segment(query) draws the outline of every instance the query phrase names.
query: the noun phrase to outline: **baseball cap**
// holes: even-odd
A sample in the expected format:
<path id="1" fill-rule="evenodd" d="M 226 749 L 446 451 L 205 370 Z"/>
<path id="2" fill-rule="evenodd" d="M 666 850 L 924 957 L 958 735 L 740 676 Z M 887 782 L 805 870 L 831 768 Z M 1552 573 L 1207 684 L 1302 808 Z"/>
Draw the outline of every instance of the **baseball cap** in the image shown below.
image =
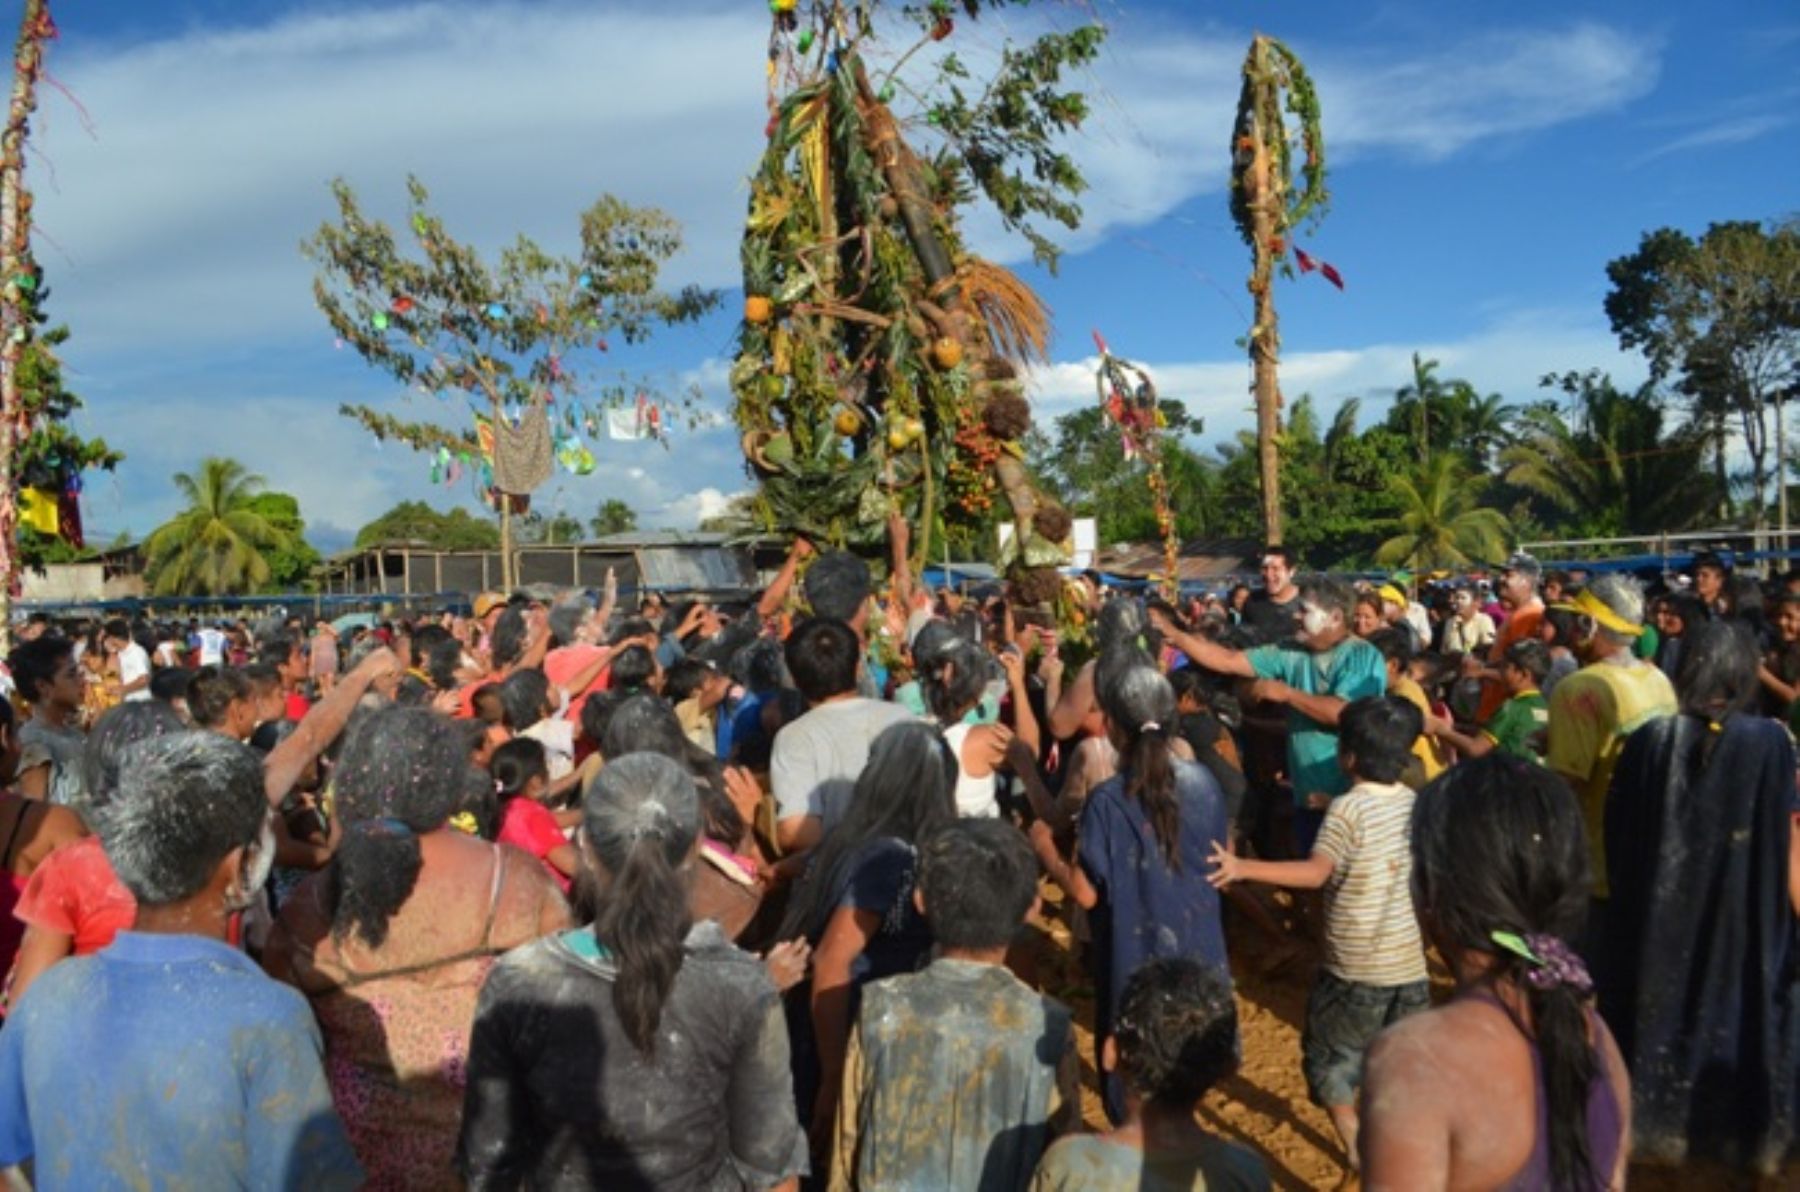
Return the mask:
<path id="1" fill-rule="evenodd" d="M 476 597 L 473 603 L 473 615 L 476 620 L 482 619 L 492 611 L 507 604 L 505 596 L 496 592 L 483 592 Z"/>
<path id="2" fill-rule="evenodd" d="M 1534 580 L 1541 575 L 1542 569 L 1540 562 L 1530 553 L 1523 551 L 1519 551 L 1512 554 L 1502 566 L 1501 571 L 1516 571 L 1531 576 Z"/>

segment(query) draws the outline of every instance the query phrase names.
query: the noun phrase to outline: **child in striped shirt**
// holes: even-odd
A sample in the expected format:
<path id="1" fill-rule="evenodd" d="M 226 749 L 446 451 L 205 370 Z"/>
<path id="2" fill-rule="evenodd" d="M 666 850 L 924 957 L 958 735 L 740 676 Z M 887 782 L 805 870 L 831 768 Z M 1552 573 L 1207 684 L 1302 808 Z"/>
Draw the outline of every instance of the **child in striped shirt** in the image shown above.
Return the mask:
<path id="1" fill-rule="evenodd" d="M 1216 845 L 1211 883 L 1220 887 L 1242 879 L 1295 888 L 1325 888 L 1325 956 L 1309 1001 L 1302 1041 L 1303 1067 L 1312 1096 L 1327 1109 L 1354 1168 L 1358 1162 L 1356 1094 L 1361 1082 L 1364 1051 L 1384 1027 L 1429 1005 L 1428 980 L 1422 940 L 1410 896 L 1409 830 L 1415 792 L 1398 782 L 1423 723 L 1418 709 L 1400 697 L 1362 697 L 1344 706 L 1338 721 L 1340 764 L 1355 784 L 1330 804 L 1310 856 L 1304 861 L 1272 862 L 1237 858 Z"/>

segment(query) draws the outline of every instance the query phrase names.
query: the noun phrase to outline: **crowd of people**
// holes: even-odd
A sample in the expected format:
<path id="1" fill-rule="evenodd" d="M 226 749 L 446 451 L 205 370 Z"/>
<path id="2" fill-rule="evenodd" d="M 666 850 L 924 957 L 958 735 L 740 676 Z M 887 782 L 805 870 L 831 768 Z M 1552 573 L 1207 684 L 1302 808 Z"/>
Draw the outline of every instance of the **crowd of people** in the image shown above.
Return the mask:
<path id="1" fill-rule="evenodd" d="M 755 600 L 716 603 L 649 592 L 482 593 L 466 608 L 346 627 L 281 615 L 237 623 L 30 620 L 16 627 L 0 709 L 0 1166 L 42 1187 L 1186 1190 L 1270 1188 L 1266 1157 L 1206 1129 L 1196 1108 L 1241 1060 L 1233 968 L 1314 964 L 1297 1065 L 1367 1188 L 1616 1189 L 1631 1159 L 1777 1173 L 1791 1156 L 1800 1073 L 1794 938 L 1800 914 L 1800 802 L 1789 716 L 1800 693 L 1800 576 L 1765 585 L 1710 556 L 1650 594 L 1628 576 L 1551 574 L 1520 553 L 1487 582 L 1351 584 L 1270 547 L 1257 585 L 1173 603 L 1072 576 L 1062 609 L 1011 606 L 1002 591 L 931 591 L 911 577 L 900 523 L 881 587 L 864 559 L 799 542 Z M 1076 939 L 1093 998 L 1071 1007 L 1045 991 L 1035 947 L 1054 918 Z"/>

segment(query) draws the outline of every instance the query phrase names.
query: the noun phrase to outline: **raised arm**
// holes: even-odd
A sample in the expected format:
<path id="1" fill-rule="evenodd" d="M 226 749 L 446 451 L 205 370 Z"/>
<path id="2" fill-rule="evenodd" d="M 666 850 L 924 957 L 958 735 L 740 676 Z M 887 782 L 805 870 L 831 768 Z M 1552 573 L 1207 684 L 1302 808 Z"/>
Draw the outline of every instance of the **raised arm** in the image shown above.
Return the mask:
<path id="1" fill-rule="evenodd" d="M 1251 678 L 1257 677 L 1246 652 L 1227 648 L 1201 636 L 1179 629 L 1161 609 L 1152 608 L 1148 615 L 1166 642 L 1179 650 L 1197 665 L 1215 673 Z"/>
<path id="2" fill-rule="evenodd" d="M 319 756 L 341 732 L 361 698 L 378 679 L 398 680 L 403 670 L 392 651 L 384 647 L 372 652 L 307 713 L 294 732 L 276 746 L 264 762 L 265 795 L 272 807 L 279 807 L 310 761 Z"/>
<path id="3" fill-rule="evenodd" d="M 773 616 L 781 610 L 791 590 L 801 563 L 814 552 L 810 542 L 797 536 L 781 569 L 764 593 L 756 606 L 758 616 L 765 619 Z"/>

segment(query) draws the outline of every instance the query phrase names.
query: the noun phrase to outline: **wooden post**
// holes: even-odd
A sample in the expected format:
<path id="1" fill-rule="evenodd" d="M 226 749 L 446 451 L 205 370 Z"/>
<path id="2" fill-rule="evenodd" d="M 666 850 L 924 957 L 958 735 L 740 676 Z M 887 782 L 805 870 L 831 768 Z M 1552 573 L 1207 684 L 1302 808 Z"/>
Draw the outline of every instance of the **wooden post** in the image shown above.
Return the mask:
<path id="1" fill-rule="evenodd" d="M 410 547 L 403 547 L 402 554 L 403 565 L 402 584 L 404 593 L 410 598 L 413 592 L 410 562 Z"/>
<path id="2" fill-rule="evenodd" d="M 1278 383 L 1279 325 L 1273 298 L 1273 242 L 1281 234 L 1277 214 L 1285 207 L 1281 171 L 1273 168 L 1267 143 L 1270 130 L 1263 127 L 1261 105 L 1252 106 L 1248 134 L 1253 143 L 1251 164 L 1243 182 L 1254 230 L 1254 267 L 1249 287 L 1255 301 L 1254 323 L 1249 336 L 1249 351 L 1253 365 L 1261 503 L 1266 543 L 1280 545 L 1283 534 L 1279 487 L 1279 447 L 1281 396 Z M 1250 69 L 1254 78 L 1267 88 L 1271 67 L 1267 40 L 1259 36 L 1254 41 Z"/>
<path id="3" fill-rule="evenodd" d="M 511 499 L 509 494 L 500 493 L 501 513 L 501 587 L 503 592 L 510 596 L 514 588 L 511 517 Z"/>
<path id="4" fill-rule="evenodd" d="M 30 196 L 24 187 L 24 155 L 45 42 L 56 35 L 47 0 L 26 0 L 15 55 L 14 74 L 6 123 L 0 134 L 0 282 L 10 293 L 0 298 L 0 650 L 10 649 L 13 590 L 19 579 L 17 535 L 17 480 L 13 453 L 28 431 L 18 383 L 18 367 L 24 344 L 31 332 L 14 279 L 25 273 L 30 264 Z"/>

